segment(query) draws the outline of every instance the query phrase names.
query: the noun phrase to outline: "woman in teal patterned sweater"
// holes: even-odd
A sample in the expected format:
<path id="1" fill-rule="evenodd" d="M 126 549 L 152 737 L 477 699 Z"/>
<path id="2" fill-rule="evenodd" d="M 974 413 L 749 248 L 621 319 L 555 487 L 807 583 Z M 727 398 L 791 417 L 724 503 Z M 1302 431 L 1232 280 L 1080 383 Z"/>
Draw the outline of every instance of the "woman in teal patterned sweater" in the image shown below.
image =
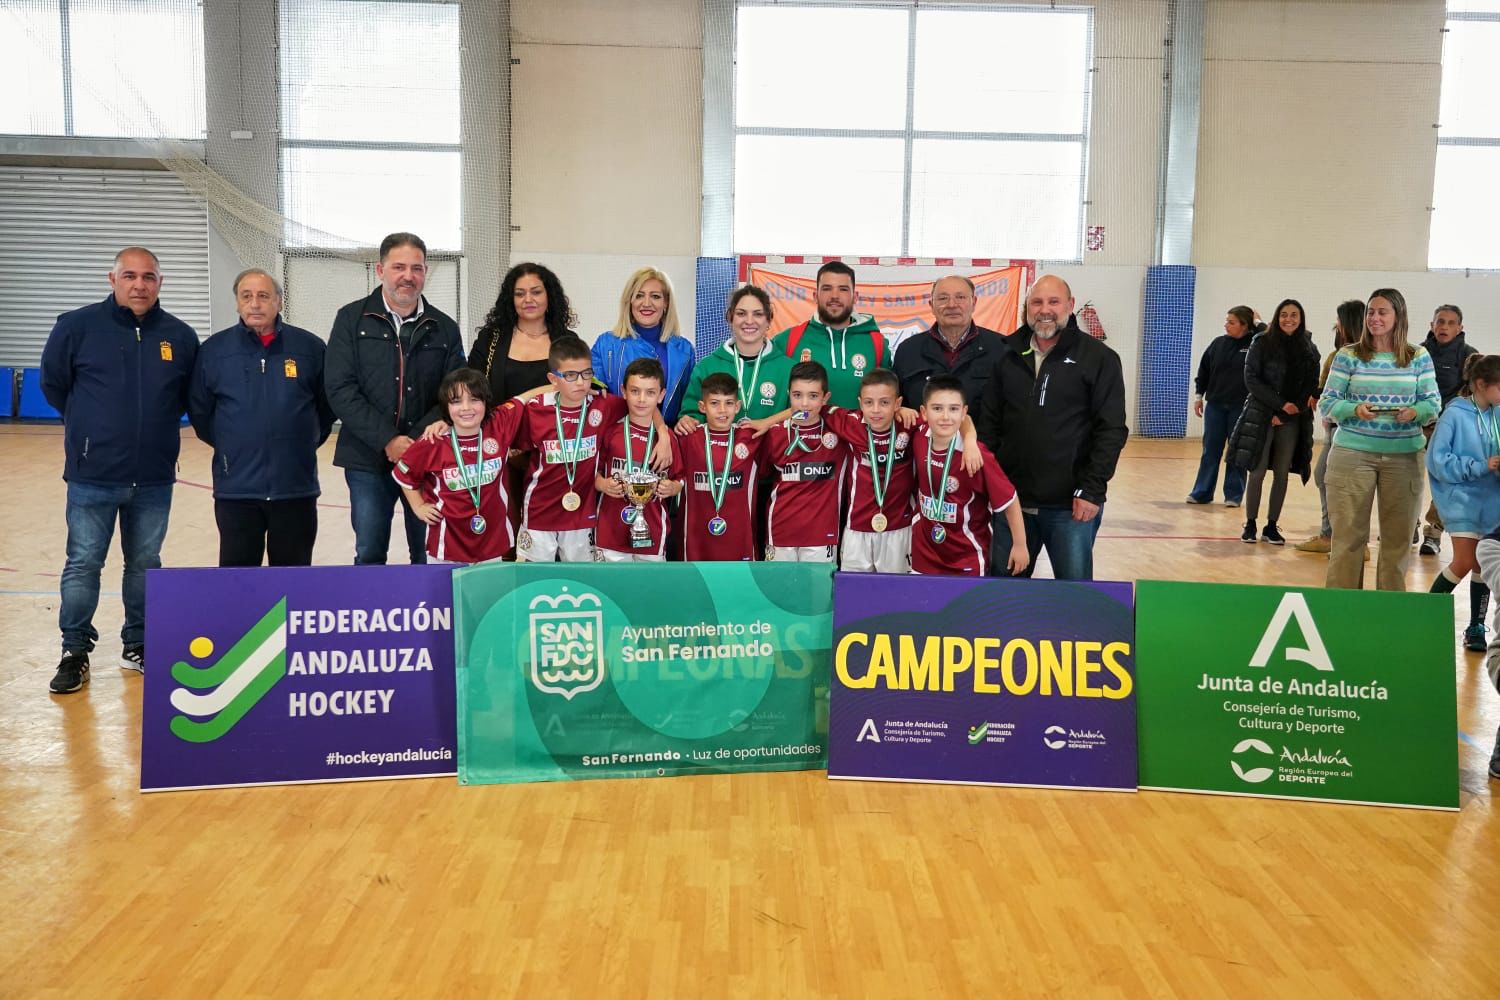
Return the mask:
<path id="1" fill-rule="evenodd" d="M 1338 425 L 1328 457 L 1327 492 L 1332 536 L 1326 586 L 1359 589 L 1373 503 L 1378 511 L 1380 543 L 1376 569 L 1377 589 L 1403 591 L 1410 554 L 1411 527 L 1416 521 L 1422 490 L 1424 439 L 1421 427 L 1437 418 L 1441 402 L 1431 359 L 1422 347 L 1409 344 L 1406 300 L 1397 289 L 1377 289 L 1368 300 L 1364 328 L 1358 341 L 1336 354 L 1319 403 L 1320 414 Z"/>

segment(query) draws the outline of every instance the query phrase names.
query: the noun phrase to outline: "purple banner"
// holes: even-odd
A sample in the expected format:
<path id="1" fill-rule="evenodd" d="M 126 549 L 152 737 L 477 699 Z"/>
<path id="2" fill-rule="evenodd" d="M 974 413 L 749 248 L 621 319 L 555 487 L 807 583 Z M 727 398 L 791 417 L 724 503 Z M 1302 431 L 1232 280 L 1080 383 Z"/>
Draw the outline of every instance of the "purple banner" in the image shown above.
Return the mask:
<path id="1" fill-rule="evenodd" d="M 833 678 L 830 698 L 829 777 L 1134 790 L 1137 784 L 1133 606 L 1130 584 L 930 577 L 879 577 L 839 574 L 835 577 Z"/>
<path id="2" fill-rule="evenodd" d="M 456 720 L 451 571 L 450 566 L 341 567 L 152 570 L 147 574 L 146 661 L 142 730 L 142 790 L 390 778 L 455 774 Z"/>

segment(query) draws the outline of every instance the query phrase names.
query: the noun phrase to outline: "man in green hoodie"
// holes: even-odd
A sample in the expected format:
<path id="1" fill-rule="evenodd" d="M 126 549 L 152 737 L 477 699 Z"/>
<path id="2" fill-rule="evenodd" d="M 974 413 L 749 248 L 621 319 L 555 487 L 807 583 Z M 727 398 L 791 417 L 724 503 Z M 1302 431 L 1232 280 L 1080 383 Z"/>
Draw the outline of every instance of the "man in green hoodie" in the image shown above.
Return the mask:
<path id="1" fill-rule="evenodd" d="M 873 316 L 855 313 L 856 285 L 854 271 L 840 260 L 823 263 L 817 273 L 814 287 L 817 317 L 783 331 L 774 338 L 773 346 L 793 362 L 818 361 L 829 373 L 830 404 L 850 409 L 857 409 L 860 381 L 867 372 L 875 368 L 890 366 L 889 350 Z"/>

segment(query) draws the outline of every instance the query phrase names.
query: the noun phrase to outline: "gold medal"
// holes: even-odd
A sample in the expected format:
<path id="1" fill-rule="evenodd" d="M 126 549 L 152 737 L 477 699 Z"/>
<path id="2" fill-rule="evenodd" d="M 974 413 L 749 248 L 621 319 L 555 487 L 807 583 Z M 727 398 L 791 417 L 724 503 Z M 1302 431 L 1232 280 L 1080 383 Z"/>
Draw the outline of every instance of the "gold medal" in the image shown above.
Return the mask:
<path id="1" fill-rule="evenodd" d="M 874 532 L 879 533 L 883 532 L 887 529 L 888 523 L 887 517 L 882 513 L 876 513 L 871 520 L 871 527 Z"/>
<path id="2" fill-rule="evenodd" d="M 561 504 L 564 509 L 570 512 L 577 511 L 581 505 L 581 497 L 575 492 L 570 490 L 562 496 Z"/>

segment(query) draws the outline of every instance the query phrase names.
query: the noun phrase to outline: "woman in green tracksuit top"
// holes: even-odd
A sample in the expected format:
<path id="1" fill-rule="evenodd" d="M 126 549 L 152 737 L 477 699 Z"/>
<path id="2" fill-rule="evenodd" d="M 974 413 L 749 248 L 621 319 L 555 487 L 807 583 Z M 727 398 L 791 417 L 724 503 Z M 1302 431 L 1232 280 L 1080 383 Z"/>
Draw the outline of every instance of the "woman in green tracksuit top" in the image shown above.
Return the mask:
<path id="1" fill-rule="evenodd" d="M 698 409 L 703 378 L 718 371 L 736 379 L 741 404 L 740 419 L 759 419 L 778 412 L 787 406 L 788 376 L 794 362 L 771 345 L 766 336 L 771 326 L 773 308 L 768 294 L 759 287 L 745 284 L 730 294 L 726 311 L 726 320 L 733 336 L 695 365 L 685 392 L 676 428 L 679 433 L 693 433 L 700 424 Z"/>

